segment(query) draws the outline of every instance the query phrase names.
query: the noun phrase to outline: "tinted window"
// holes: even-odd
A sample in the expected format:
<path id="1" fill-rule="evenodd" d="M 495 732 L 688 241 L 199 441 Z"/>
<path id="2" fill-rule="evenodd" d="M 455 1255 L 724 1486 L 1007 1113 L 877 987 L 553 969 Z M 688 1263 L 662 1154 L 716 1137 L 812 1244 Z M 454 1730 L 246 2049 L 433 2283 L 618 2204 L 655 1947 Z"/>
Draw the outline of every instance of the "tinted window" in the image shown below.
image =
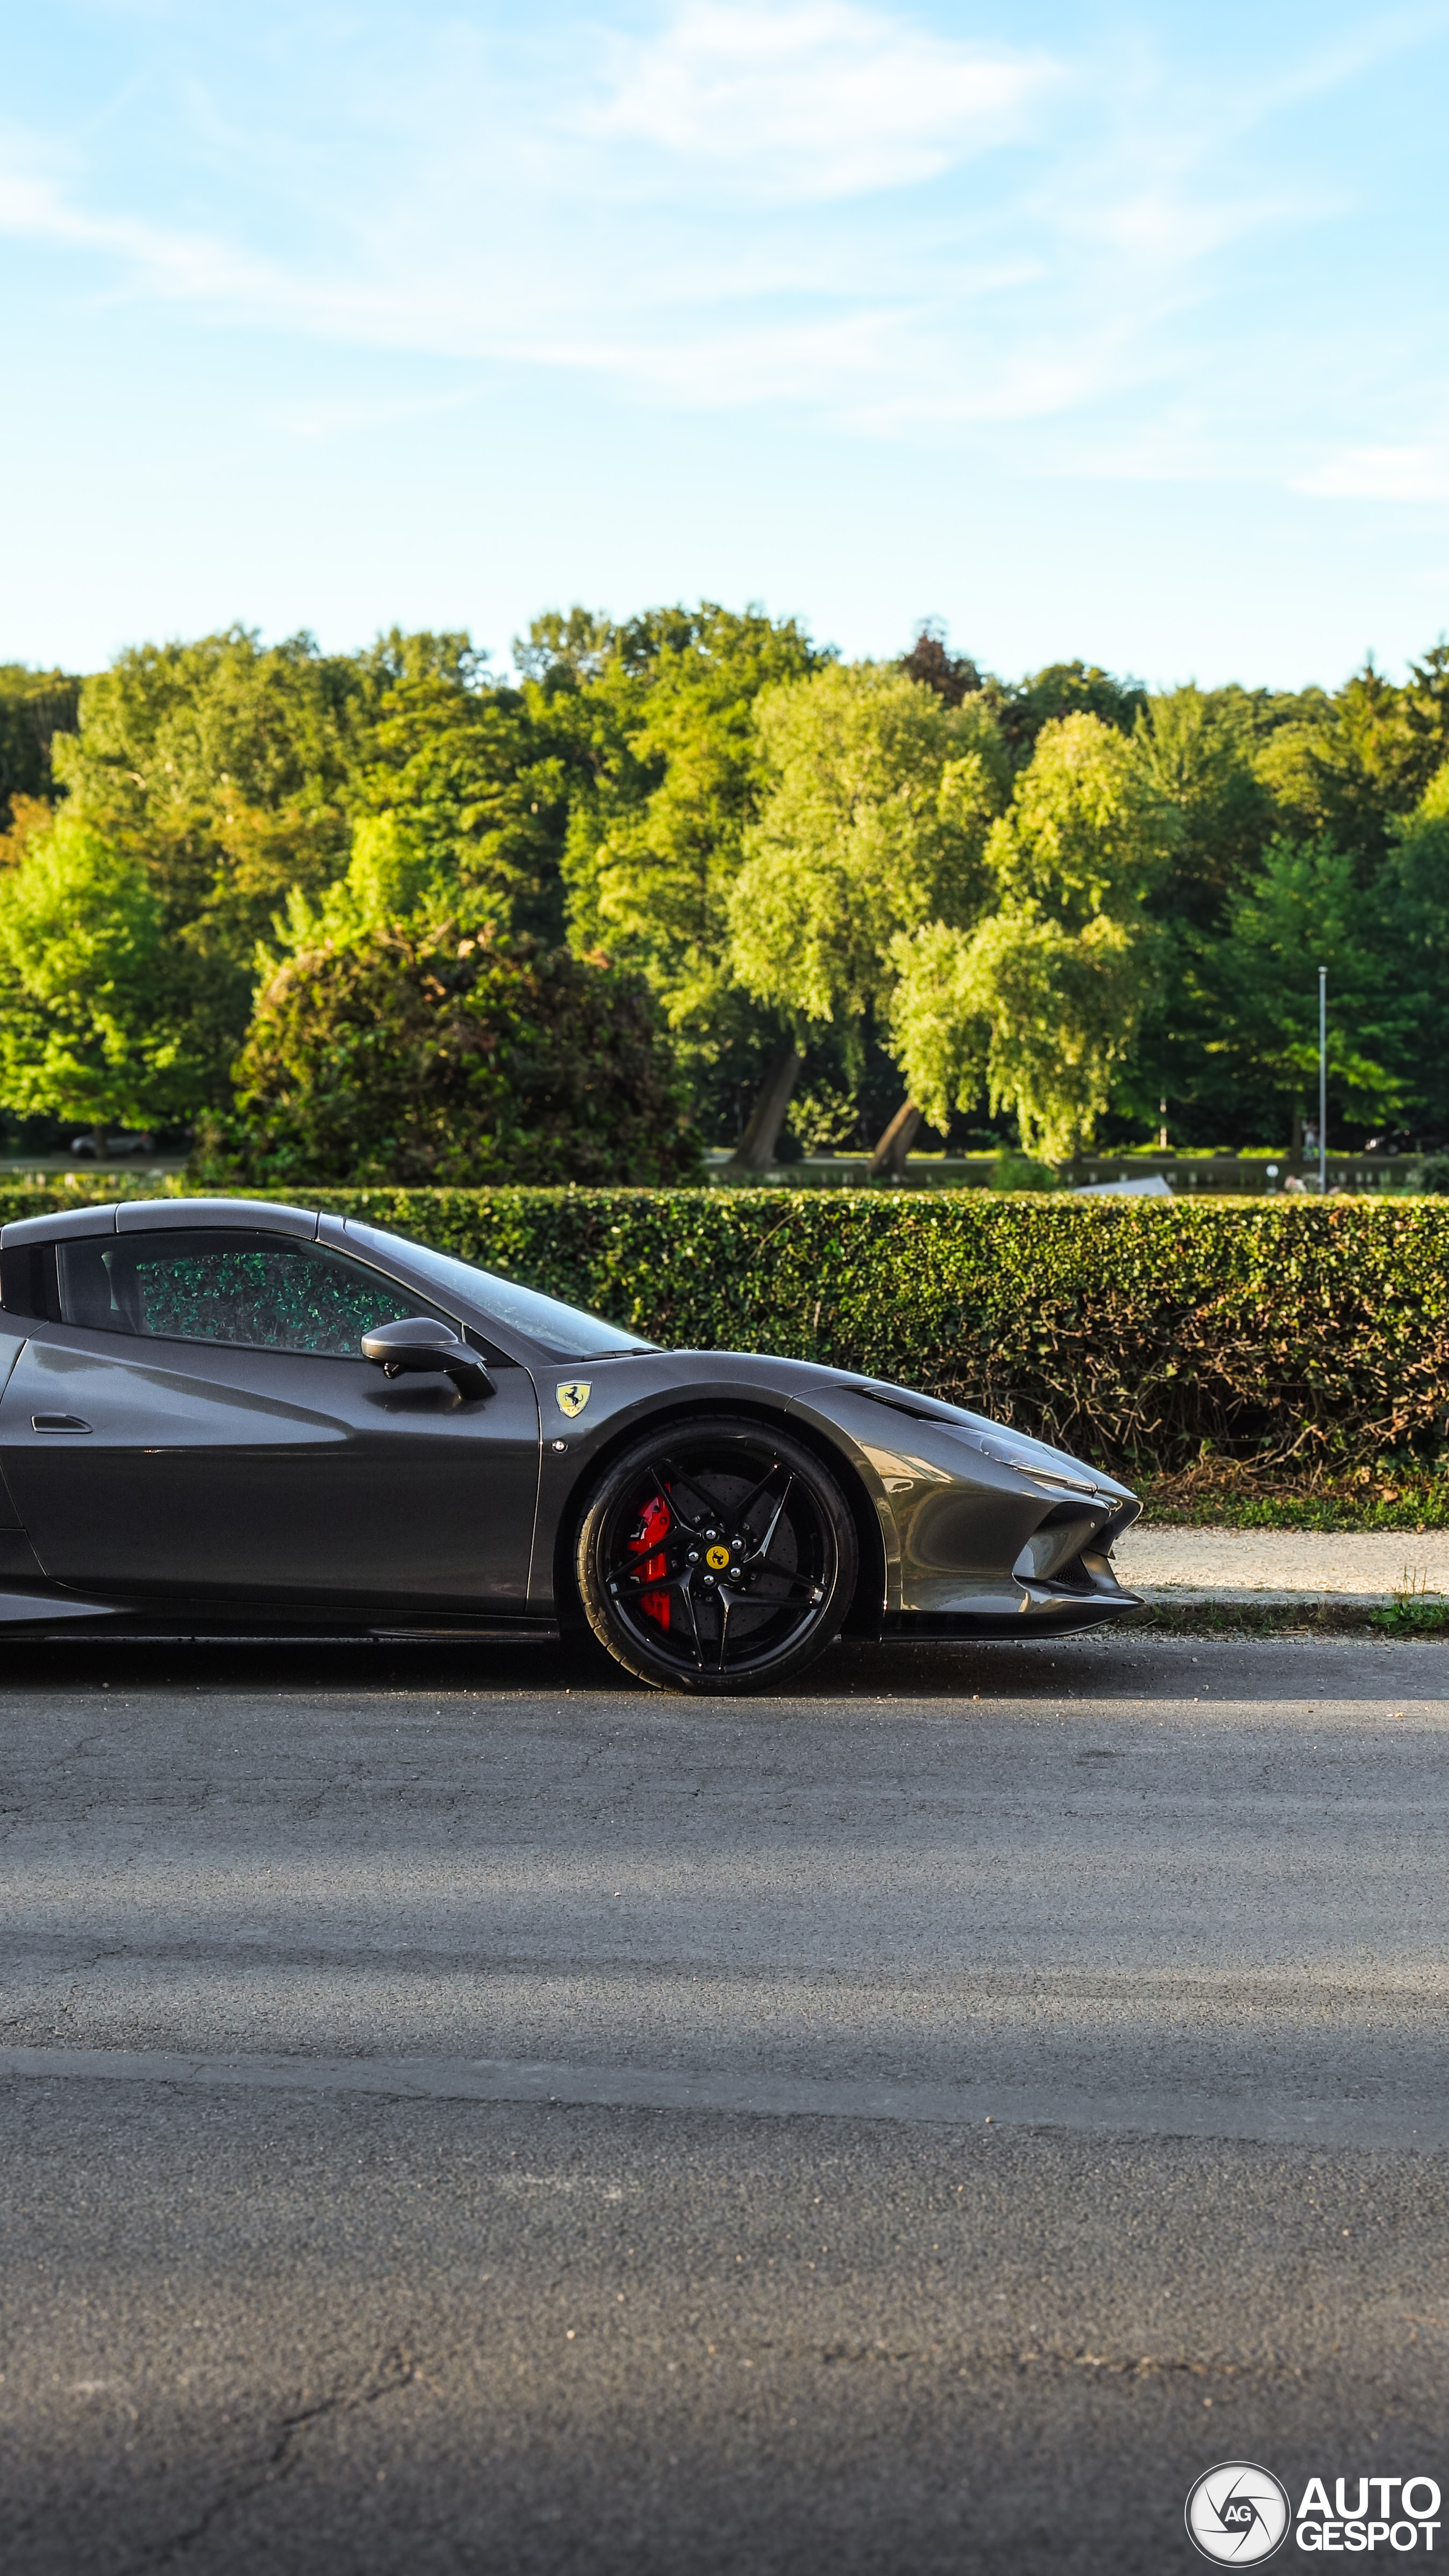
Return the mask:
<path id="1" fill-rule="evenodd" d="M 339 1357 L 358 1357 L 361 1334 L 382 1323 L 438 1312 L 364 1264 L 326 1248 L 281 1236 L 209 1229 L 113 1239 L 91 1238 L 59 1246 L 61 1317 L 67 1324 L 148 1337 Z"/>
<path id="2" fill-rule="evenodd" d="M 461 1260 L 349 1219 L 348 1234 L 375 1243 L 382 1256 L 400 1256 L 444 1295 L 460 1296 L 497 1320 L 515 1328 L 550 1353 L 565 1357 L 597 1356 L 609 1351 L 650 1350 L 659 1347 L 600 1317 L 503 1278 Z"/>
<path id="3" fill-rule="evenodd" d="M 59 1321 L 55 1247 L 50 1242 L 17 1245 L 0 1253 L 0 1305 L 8 1312 L 30 1319 Z"/>

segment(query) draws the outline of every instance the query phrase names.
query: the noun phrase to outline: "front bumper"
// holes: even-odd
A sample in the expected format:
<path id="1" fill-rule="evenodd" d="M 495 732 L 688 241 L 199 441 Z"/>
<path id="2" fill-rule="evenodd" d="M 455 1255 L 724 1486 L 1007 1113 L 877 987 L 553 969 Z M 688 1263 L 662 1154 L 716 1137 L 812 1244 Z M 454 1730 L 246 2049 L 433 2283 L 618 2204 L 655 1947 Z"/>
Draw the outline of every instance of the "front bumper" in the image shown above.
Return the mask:
<path id="1" fill-rule="evenodd" d="M 965 1603 L 889 1611 L 883 1617 L 881 1635 L 917 1639 L 967 1637 L 1023 1639 L 1034 1634 L 1053 1635 L 1068 1634 L 1115 1620 L 1141 1605 L 1141 1598 L 1118 1584 L 1108 1560 L 1102 1555 L 1083 1581 L 1036 1579 L 1014 1586 L 1017 1600 L 989 1603 L 978 1596 Z"/>
<path id="2" fill-rule="evenodd" d="M 884 1543 L 885 1579 L 881 1634 L 904 1636 L 1017 1636 L 1065 1633 L 1120 1618 L 1141 1603 L 1118 1582 L 1110 1560 L 1114 1542 L 1139 1516 L 1141 1505 L 1129 1490 L 1101 1471 L 972 1416 L 949 1416 L 904 1392 L 851 1387 L 835 1393 L 829 1427 L 845 1433 L 872 1489 Z"/>

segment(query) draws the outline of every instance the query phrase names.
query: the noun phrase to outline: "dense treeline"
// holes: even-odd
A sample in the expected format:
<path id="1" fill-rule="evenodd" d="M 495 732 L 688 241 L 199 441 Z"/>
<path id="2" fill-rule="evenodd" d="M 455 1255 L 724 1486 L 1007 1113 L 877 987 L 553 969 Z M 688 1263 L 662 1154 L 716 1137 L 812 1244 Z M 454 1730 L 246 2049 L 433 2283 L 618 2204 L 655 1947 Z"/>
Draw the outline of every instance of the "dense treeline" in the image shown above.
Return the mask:
<path id="1" fill-rule="evenodd" d="M 935 1135 L 1059 1155 L 1087 1140 L 1147 1141 L 1164 1113 L 1175 1144 L 1281 1143 L 1316 1096 L 1317 966 L 1330 970 L 1330 1099 L 1334 1135 L 1449 1132 L 1449 1077 L 1437 1042 L 1449 996 L 1449 649 L 1436 647 L 1397 685 L 1368 667 L 1335 691 L 1146 690 L 1077 662 L 1010 683 L 982 672 L 928 629 L 898 663 L 846 665 L 790 622 L 704 604 L 613 623 L 578 609 L 538 619 L 504 679 L 459 635 L 390 635 L 356 656 L 323 655 L 306 635 L 269 649 L 246 631 L 128 652 L 92 678 L 0 669 L 0 1105 L 25 1143 L 83 1125 L 197 1134 L 204 1166 L 233 1179 L 687 1178 L 702 1143 L 738 1144 L 744 1157 Z"/>

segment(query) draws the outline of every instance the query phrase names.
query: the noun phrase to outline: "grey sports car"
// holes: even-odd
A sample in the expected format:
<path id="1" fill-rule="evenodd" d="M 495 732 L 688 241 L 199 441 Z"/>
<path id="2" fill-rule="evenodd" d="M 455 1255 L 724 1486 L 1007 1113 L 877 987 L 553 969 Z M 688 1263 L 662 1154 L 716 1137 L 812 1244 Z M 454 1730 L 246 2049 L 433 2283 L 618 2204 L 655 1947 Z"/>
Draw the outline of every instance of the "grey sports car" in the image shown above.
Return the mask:
<path id="1" fill-rule="evenodd" d="M 663 1350 L 595 1316 L 359 1220 L 257 1201 L 128 1201 L 8 1224 L 0 1235 L 0 1614 L 15 1632 L 56 1633 L 83 1621 L 134 1634 L 353 1633 L 518 1637 L 586 1624 L 627 1670 L 657 1686 L 730 1693 L 777 1685 L 809 1664 L 837 1635 L 1016 1636 L 1080 1629 L 1135 1606 L 1113 1577 L 1110 1548 L 1140 1509 L 1130 1491 L 1093 1467 L 963 1409 L 843 1370 L 754 1354 Z"/>

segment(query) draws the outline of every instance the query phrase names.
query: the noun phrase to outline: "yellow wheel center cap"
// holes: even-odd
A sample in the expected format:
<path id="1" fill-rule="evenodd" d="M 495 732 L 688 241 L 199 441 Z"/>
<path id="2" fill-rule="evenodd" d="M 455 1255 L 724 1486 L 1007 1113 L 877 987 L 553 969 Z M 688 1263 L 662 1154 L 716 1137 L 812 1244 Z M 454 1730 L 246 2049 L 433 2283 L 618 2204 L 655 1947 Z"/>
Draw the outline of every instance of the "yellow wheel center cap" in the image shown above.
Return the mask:
<path id="1" fill-rule="evenodd" d="M 711 1570 L 720 1571 L 727 1569 L 730 1563 L 730 1554 L 729 1549 L 721 1545 L 710 1546 L 706 1553 L 706 1561 Z"/>

